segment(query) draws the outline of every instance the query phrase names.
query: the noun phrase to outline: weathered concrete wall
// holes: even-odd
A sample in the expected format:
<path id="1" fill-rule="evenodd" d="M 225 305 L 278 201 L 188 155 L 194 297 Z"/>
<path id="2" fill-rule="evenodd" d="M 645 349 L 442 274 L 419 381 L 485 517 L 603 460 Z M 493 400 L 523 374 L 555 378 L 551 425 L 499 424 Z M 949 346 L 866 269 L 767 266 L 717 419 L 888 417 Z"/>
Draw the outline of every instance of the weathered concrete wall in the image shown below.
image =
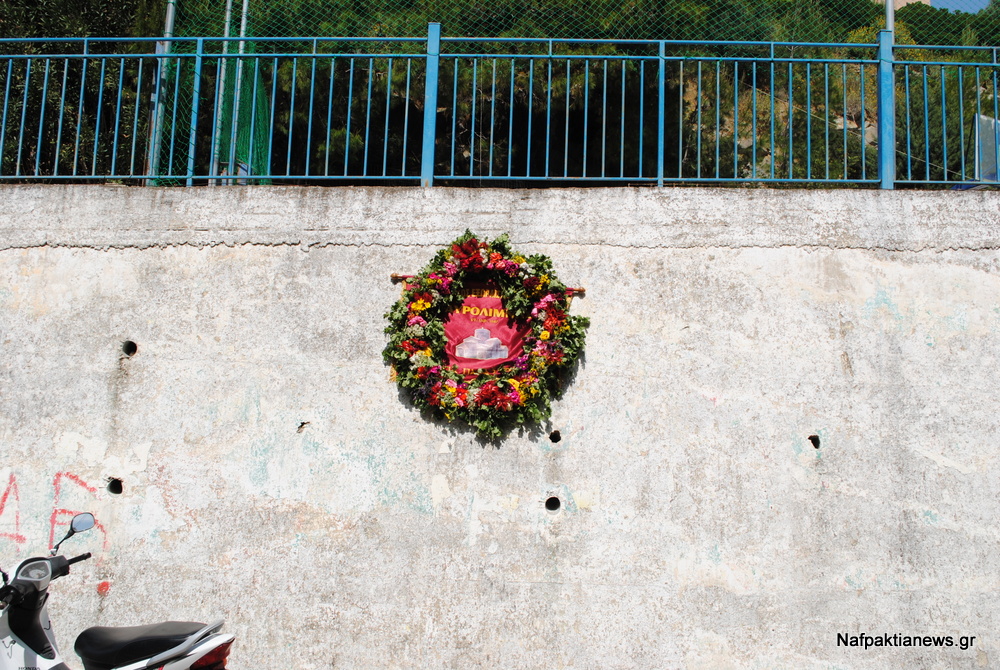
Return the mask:
<path id="1" fill-rule="evenodd" d="M 0 190 L 0 328 L 0 566 L 44 548 L 63 510 L 94 510 L 105 531 L 74 538 L 66 548 L 96 556 L 54 587 L 51 607 L 64 649 L 82 627 L 224 615 L 237 638 L 233 668 L 999 668 L 1000 510 L 1000 365 L 1000 206 L 996 194 L 672 189 L 551 190 L 7 187 Z M 551 255 L 562 280 L 588 289 L 573 310 L 592 318 L 585 363 L 547 426 L 487 448 L 468 434 L 424 420 L 400 399 L 381 360 L 383 314 L 399 294 L 388 274 L 413 272 L 466 227 L 491 237 L 508 230 L 517 248 Z M 972 649 L 856 649 L 837 647 L 837 633 L 977 636 Z M 565 503 L 554 515 L 542 503 L 554 493 Z M 123 480 L 120 496 L 105 490 L 109 477 Z M 121 355 L 125 339 L 138 343 L 135 357 Z"/>

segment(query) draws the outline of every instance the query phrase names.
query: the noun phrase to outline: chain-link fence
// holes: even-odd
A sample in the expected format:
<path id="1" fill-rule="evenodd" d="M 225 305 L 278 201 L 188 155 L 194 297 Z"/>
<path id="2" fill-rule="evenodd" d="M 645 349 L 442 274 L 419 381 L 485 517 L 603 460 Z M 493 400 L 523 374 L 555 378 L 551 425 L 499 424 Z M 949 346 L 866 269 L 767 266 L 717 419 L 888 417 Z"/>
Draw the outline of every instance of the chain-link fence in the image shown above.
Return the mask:
<path id="1" fill-rule="evenodd" d="M 247 0 L 178 0 L 177 34 L 187 36 L 237 36 L 245 22 L 247 35 L 278 37 L 328 36 L 393 37 L 425 35 L 428 22 L 440 22 L 446 36 L 484 37 L 746 41 L 833 42 L 852 41 L 884 25 L 884 5 L 870 0 L 368 0 Z M 929 45 L 1000 46 L 1000 3 L 996 0 L 919 0 L 907 3 L 896 1 L 897 42 Z"/>

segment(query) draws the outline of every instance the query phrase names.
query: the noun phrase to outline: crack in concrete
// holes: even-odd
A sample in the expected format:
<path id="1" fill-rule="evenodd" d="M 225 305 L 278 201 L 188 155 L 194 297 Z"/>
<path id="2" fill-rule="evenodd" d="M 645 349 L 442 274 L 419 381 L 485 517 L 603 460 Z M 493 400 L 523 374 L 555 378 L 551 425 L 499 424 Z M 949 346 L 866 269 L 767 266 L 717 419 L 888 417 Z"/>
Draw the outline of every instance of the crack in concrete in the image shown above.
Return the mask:
<path id="1" fill-rule="evenodd" d="M 1000 251 L 1000 242 L 994 245 L 932 247 L 927 245 L 912 247 L 870 245 L 866 246 L 828 243 L 770 244 L 683 244 L 629 244 L 610 242 L 576 242 L 529 240 L 512 240 L 513 245 L 539 245 L 569 247 L 633 249 L 642 250 L 672 249 L 683 250 L 695 249 L 716 250 L 784 250 L 791 249 L 861 251 L 899 253 L 920 253 L 977 252 Z M 297 247 L 305 251 L 330 247 L 359 248 L 440 248 L 449 242 L 432 243 L 392 242 L 334 242 L 278 241 L 274 242 L 213 240 L 204 242 L 192 241 L 119 244 L 77 243 L 68 242 L 13 245 L 0 246 L 0 251 L 22 251 L 38 249 L 79 249 L 99 251 L 150 250 L 162 250 L 187 247 L 199 249 L 219 247 L 233 248 L 238 247 Z"/>

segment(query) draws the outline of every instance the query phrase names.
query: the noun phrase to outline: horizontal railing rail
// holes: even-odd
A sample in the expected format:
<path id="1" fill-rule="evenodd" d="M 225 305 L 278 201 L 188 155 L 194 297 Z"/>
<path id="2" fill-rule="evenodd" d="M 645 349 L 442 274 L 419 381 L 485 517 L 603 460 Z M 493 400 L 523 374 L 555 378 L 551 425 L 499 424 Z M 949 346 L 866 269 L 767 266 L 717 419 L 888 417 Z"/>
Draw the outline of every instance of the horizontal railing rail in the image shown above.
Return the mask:
<path id="1" fill-rule="evenodd" d="M 328 183 L 651 184 L 677 183 L 919 186 L 996 185 L 1000 148 L 998 48 L 894 46 L 880 36 L 880 44 L 767 42 L 615 41 L 443 37 L 434 23 L 426 37 L 389 38 L 0 39 L 0 182 L 115 182 L 139 185 Z"/>

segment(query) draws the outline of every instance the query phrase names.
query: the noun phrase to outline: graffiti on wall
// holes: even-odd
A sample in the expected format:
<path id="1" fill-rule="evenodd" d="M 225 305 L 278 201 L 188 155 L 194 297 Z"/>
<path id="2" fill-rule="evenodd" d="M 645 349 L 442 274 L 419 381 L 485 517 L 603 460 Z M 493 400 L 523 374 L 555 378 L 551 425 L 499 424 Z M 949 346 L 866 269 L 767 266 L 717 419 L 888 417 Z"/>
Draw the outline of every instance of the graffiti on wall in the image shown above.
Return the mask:
<path id="1" fill-rule="evenodd" d="M 71 493 L 82 491 L 96 500 L 99 490 L 74 473 L 62 471 L 55 474 L 52 481 L 53 496 L 49 521 L 49 548 L 53 547 L 57 539 L 57 534 L 61 537 L 63 531 L 56 532 L 61 527 L 68 526 L 73 516 L 82 512 L 92 510 L 76 509 L 66 502 L 67 497 L 77 499 Z M 26 543 L 28 539 L 22 534 L 20 508 L 21 501 L 17 475 L 12 472 L 0 497 L 0 520 L 8 520 L 0 524 L 0 540 L 10 540 L 20 547 Z M 106 529 L 97 519 L 94 526 L 101 532 L 105 549 L 108 542 Z"/>

